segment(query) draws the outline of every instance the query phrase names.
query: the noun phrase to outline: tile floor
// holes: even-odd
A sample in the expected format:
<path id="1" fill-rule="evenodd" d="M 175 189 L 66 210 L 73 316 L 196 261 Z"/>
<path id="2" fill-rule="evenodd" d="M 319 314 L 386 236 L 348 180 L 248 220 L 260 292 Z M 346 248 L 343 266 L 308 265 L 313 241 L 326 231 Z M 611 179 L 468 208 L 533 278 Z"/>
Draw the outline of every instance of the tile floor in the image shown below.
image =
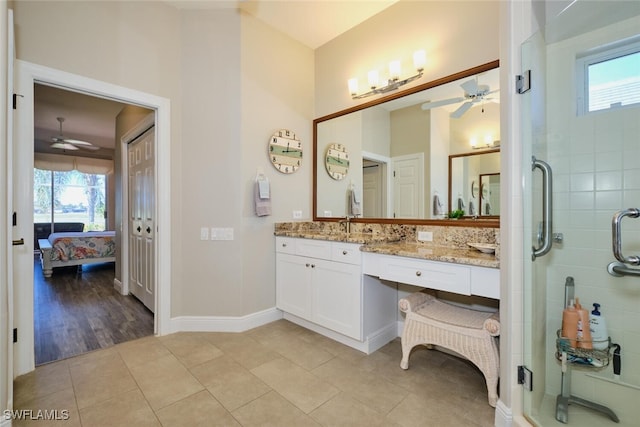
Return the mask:
<path id="1" fill-rule="evenodd" d="M 401 351 L 399 338 L 369 356 L 284 320 L 280 320 L 243 333 L 179 333 L 161 337 L 147 337 L 83 355 L 39 366 L 34 372 L 17 378 L 14 384 L 14 408 L 19 409 L 68 411 L 69 419 L 64 421 L 22 420 L 14 421 L 13 426 L 36 425 L 40 427 L 52 425 L 95 427 L 104 426 L 363 426 L 493 426 L 494 409 L 488 406 L 486 388 L 482 374 L 469 362 L 441 352 L 420 347 L 411 356 L 409 370 L 404 371 L 399 367 Z"/>

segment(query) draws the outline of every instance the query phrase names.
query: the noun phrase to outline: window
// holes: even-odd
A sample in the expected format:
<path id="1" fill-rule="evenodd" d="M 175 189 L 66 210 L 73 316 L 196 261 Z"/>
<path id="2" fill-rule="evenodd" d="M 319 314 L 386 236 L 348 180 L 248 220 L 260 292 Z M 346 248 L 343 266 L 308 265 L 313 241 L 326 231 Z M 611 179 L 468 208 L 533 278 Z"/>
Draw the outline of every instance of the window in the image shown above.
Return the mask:
<path id="1" fill-rule="evenodd" d="M 592 112 L 636 105 L 640 105 L 640 40 L 632 43 L 626 42 L 617 44 L 613 47 L 599 48 L 595 53 L 591 52 L 577 59 L 578 85 L 578 114 L 584 114 Z"/>
<path id="2" fill-rule="evenodd" d="M 34 168 L 34 222 L 56 223 L 81 222 L 85 224 L 84 231 L 101 231 L 106 229 L 106 174 L 86 174 L 76 170 L 68 171 L 57 171 L 43 170 Z"/>

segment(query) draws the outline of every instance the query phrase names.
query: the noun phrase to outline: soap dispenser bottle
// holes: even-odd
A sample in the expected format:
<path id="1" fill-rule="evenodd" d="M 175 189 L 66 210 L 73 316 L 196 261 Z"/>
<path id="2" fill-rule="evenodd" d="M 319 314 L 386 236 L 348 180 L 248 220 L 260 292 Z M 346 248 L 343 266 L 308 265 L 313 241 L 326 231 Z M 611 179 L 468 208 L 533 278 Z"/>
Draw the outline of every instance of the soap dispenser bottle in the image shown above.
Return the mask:
<path id="1" fill-rule="evenodd" d="M 589 313 L 586 309 L 582 308 L 578 298 L 576 298 L 575 303 L 575 308 L 578 314 L 579 320 L 578 319 L 577 338 L 577 343 L 579 348 L 588 349 L 593 349 L 590 327 L 590 322 Z"/>
<path id="2" fill-rule="evenodd" d="M 567 338 L 572 348 L 576 348 L 577 344 L 576 338 L 577 340 L 578 324 L 579 318 L 577 310 L 575 308 L 573 299 L 571 299 L 569 305 L 563 310 L 562 319 L 562 337 Z"/>
<path id="3" fill-rule="evenodd" d="M 608 339 L 608 333 L 605 318 L 601 314 L 599 310 L 600 304 L 594 303 L 594 308 L 591 312 L 590 317 L 590 327 L 593 344 L 593 349 L 603 350 L 607 349 L 609 344 Z"/>

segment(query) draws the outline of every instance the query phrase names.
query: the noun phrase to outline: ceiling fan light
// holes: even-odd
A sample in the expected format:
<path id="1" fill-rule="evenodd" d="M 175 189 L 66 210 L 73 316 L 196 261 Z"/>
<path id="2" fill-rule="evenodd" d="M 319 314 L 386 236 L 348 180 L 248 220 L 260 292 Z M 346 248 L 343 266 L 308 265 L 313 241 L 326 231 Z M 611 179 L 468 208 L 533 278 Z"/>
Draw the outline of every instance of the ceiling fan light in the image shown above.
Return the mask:
<path id="1" fill-rule="evenodd" d="M 56 142 L 51 145 L 51 148 L 61 149 L 68 150 L 79 150 L 79 148 L 74 145 L 69 143 Z"/>

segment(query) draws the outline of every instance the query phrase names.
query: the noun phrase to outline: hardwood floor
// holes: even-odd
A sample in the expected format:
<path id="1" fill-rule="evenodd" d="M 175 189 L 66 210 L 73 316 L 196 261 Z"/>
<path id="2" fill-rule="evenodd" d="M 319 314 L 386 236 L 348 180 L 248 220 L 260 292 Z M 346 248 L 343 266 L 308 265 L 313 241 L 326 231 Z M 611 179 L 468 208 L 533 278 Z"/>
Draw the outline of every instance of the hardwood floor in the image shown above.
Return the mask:
<path id="1" fill-rule="evenodd" d="M 153 314 L 139 301 L 131 295 L 126 296 L 120 295 L 113 287 L 114 271 L 114 263 L 108 263 L 83 266 L 81 270 L 76 267 L 55 268 L 52 278 L 44 278 L 39 261 L 34 261 L 34 310 L 35 364 L 39 365 L 73 356 L 153 334 L 154 322 Z"/>

